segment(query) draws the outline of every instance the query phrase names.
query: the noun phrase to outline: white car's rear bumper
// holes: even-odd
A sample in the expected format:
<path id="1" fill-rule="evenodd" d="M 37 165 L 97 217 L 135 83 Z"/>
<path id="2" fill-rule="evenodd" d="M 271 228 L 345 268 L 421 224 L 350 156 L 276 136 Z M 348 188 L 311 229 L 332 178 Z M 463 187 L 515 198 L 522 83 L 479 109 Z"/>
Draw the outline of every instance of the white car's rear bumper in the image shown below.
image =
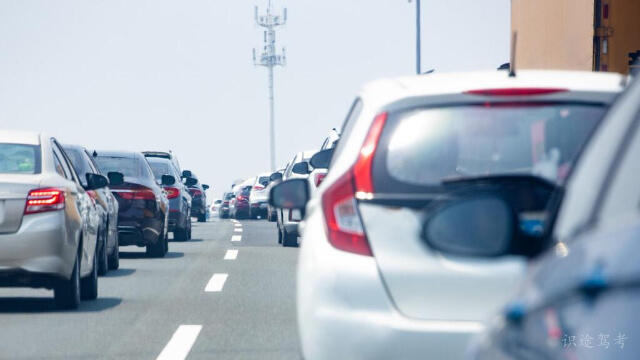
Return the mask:
<path id="1" fill-rule="evenodd" d="M 297 306 L 299 330 L 303 355 L 306 360 L 325 359 L 463 359 L 470 337 L 483 329 L 483 324 L 475 321 L 428 321 L 409 318 L 398 312 L 390 300 L 382 281 L 374 258 L 352 254 L 334 249 L 327 241 L 320 214 L 316 212 L 307 218 L 300 252 L 297 285 Z"/>

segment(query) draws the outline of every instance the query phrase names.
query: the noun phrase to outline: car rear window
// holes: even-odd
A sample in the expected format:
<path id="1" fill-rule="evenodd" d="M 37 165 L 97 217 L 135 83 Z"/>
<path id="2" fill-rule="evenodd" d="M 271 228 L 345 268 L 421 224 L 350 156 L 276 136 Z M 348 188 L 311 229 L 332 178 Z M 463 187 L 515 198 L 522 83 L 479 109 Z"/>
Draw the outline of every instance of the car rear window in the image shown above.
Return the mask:
<path id="1" fill-rule="evenodd" d="M 39 145 L 0 143 L 0 173 L 7 174 L 36 174 L 41 172 L 40 149 Z"/>
<path id="2" fill-rule="evenodd" d="M 563 184 L 582 147 L 606 111 L 605 106 L 580 104 L 521 104 L 471 105 L 437 108 L 422 108 L 390 115 L 380 140 L 374 166 L 374 184 L 376 191 L 393 192 L 396 187 L 408 186 L 405 190 L 424 190 L 424 186 L 436 186 L 449 179 L 498 174 L 533 174 Z"/>
<path id="3" fill-rule="evenodd" d="M 143 173 L 142 163 L 133 157 L 103 156 L 99 155 L 94 158 L 102 173 L 108 174 L 108 172 L 119 172 L 128 177 L 142 177 Z"/>
<path id="4" fill-rule="evenodd" d="M 170 160 L 161 158 L 153 158 L 147 157 L 147 160 L 151 168 L 153 173 L 156 180 L 160 180 L 163 175 L 167 175 L 176 176 L 172 168 L 172 164 L 171 164 Z"/>
<path id="5" fill-rule="evenodd" d="M 270 178 L 269 176 L 263 176 L 258 178 L 258 183 L 264 186 L 267 186 L 269 184 Z"/>
<path id="6" fill-rule="evenodd" d="M 230 200 L 232 198 L 233 194 L 234 193 L 225 193 L 224 198 L 224 200 Z"/>
<path id="7" fill-rule="evenodd" d="M 86 180 L 86 173 L 93 173 L 93 169 L 92 169 L 88 159 L 84 153 L 85 151 L 74 148 L 68 147 L 64 147 L 65 152 L 71 161 L 72 165 L 79 176 L 81 183 L 85 186 L 87 185 Z"/>
<path id="8" fill-rule="evenodd" d="M 250 194 L 252 187 L 253 186 L 247 186 L 243 188 L 242 187 L 241 194 L 244 195 L 250 195 Z"/>

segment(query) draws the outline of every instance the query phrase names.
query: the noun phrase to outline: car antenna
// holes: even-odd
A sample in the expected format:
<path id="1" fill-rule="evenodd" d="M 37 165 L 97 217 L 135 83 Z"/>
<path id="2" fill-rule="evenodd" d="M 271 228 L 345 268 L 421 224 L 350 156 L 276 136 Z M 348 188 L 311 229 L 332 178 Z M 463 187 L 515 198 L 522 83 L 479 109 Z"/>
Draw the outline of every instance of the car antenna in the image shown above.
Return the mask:
<path id="1" fill-rule="evenodd" d="M 517 32 L 514 31 L 512 35 L 511 46 L 510 61 L 509 65 L 510 70 L 509 73 L 509 77 L 515 77 L 516 75 L 516 58 L 517 36 Z"/>

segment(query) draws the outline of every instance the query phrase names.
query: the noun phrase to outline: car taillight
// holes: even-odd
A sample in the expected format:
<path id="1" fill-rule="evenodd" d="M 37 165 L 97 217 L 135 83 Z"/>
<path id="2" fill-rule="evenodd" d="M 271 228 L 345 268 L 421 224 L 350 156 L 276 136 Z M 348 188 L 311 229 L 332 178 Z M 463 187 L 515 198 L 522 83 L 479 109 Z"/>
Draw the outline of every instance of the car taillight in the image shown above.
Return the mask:
<path id="1" fill-rule="evenodd" d="M 225 201 L 224 200 L 223 205 L 229 205 L 229 201 Z"/>
<path id="2" fill-rule="evenodd" d="M 326 176 L 326 174 L 316 174 L 314 180 L 315 186 L 318 187 L 322 182 Z"/>
<path id="3" fill-rule="evenodd" d="M 260 185 L 255 185 L 254 187 L 253 185 L 253 190 L 259 190 L 257 191 L 264 190 L 264 186 Z"/>
<path id="4" fill-rule="evenodd" d="M 242 201 L 246 199 L 246 196 L 240 195 L 238 195 L 237 198 L 238 201 Z"/>
<path id="5" fill-rule="evenodd" d="M 190 191 L 192 197 L 200 196 L 202 195 L 202 191 L 198 190 L 199 189 L 195 189 Z"/>
<path id="6" fill-rule="evenodd" d="M 146 189 L 123 189 L 113 190 L 113 192 L 123 199 L 128 200 L 156 200 L 155 194 L 152 190 L 144 188 Z"/>
<path id="7" fill-rule="evenodd" d="M 31 214 L 64 209 L 65 205 L 65 199 L 64 190 L 53 188 L 46 188 L 40 189 L 31 190 L 28 194 L 24 212 L 24 214 Z"/>
<path id="8" fill-rule="evenodd" d="M 492 96 L 520 96 L 543 95 L 556 93 L 563 92 L 567 92 L 569 89 L 557 88 L 498 88 L 494 89 L 486 89 L 470 90 L 463 93 L 473 95 Z"/>
<path id="9" fill-rule="evenodd" d="M 373 255 L 362 224 L 357 205 L 357 198 L 366 194 L 370 195 L 374 191 L 371 173 L 373 159 L 382 130 L 386 122 L 388 113 L 380 113 L 375 119 L 364 142 L 357 160 L 353 167 L 327 189 L 322 196 L 322 204 L 329 241 L 335 248 L 345 251 L 367 256 Z"/>
<path id="10" fill-rule="evenodd" d="M 178 188 L 172 187 L 165 187 L 164 189 L 167 193 L 167 198 L 170 199 L 176 198 L 178 197 L 180 192 Z"/>

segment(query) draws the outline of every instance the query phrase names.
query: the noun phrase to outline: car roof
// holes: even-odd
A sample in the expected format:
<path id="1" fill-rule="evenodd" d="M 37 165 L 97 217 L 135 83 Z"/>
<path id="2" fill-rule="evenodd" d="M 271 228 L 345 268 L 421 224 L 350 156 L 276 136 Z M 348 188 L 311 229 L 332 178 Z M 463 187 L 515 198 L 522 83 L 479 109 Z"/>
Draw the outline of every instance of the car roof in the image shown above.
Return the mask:
<path id="1" fill-rule="evenodd" d="M 515 77 L 509 77 L 508 71 L 487 71 L 436 73 L 424 75 L 381 79 L 365 84 L 360 92 L 361 96 L 380 104 L 387 104 L 407 97 L 451 94 L 460 94 L 468 91 L 482 89 L 519 88 L 562 88 L 571 91 L 606 92 L 616 93 L 620 91 L 626 86 L 627 76 L 615 73 L 573 71 L 536 70 L 520 70 Z"/>
<path id="2" fill-rule="evenodd" d="M 302 152 L 302 158 L 305 159 L 310 159 L 316 152 L 317 154 L 317 150 L 307 150 Z"/>
<path id="3" fill-rule="evenodd" d="M 172 154 L 170 152 L 154 151 L 143 151 L 142 154 L 146 157 L 154 157 L 171 159 L 172 158 Z"/>
<path id="4" fill-rule="evenodd" d="M 133 151 L 107 151 L 95 150 L 95 154 L 96 152 L 98 157 L 102 156 L 109 157 L 118 157 L 131 158 L 135 158 L 139 156 L 142 156 L 141 153 Z"/>
<path id="5" fill-rule="evenodd" d="M 17 131 L 11 130 L 2 130 L 0 133 L 0 143 L 28 144 L 29 145 L 40 145 L 40 138 L 41 134 L 37 132 Z"/>

